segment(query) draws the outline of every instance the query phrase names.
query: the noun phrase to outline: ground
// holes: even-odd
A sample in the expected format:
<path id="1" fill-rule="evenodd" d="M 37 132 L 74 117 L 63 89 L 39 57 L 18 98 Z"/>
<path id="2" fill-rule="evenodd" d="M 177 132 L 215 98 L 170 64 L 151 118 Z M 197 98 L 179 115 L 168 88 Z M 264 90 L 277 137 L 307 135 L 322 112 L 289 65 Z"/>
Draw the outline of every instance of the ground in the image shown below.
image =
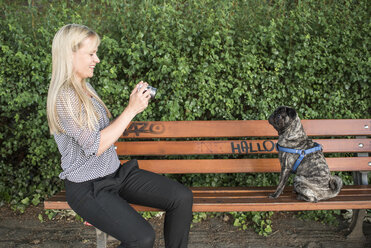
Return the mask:
<path id="1" fill-rule="evenodd" d="M 364 222 L 364 232 L 367 239 L 363 242 L 359 240 L 346 240 L 346 229 L 349 224 L 345 220 L 341 218 L 338 226 L 327 225 L 314 221 L 304 221 L 297 218 L 291 213 L 285 212 L 283 213 L 275 213 L 273 219 L 273 233 L 267 237 L 258 236 L 252 229 L 244 230 L 240 230 L 232 225 L 232 220 L 224 217 L 210 218 L 206 220 L 192 225 L 189 241 L 189 248 L 234 248 L 267 247 L 271 248 L 276 247 L 305 247 L 309 248 L 330 247 L 349 247 L 353 248 L 364 247 L 371 247 L 371 224 Z M 28 208 L 24 214 L 16 214 L 7 207 L 0 207 L 0 247 L 13 248 L 13 247 L 30 248 L 43 248 L 76 247 L 91 248 L 96 247 L 95 240 L 95 231 L 93 227 L 85 226 L 74 218 L 68 217 L 59 218 L 56 220 L 48 220 L 44 217 L 45 221 L 41 223 L 37 216 L 43 212 L 42 205 Z M 163 217 L 151 218 L 150 222 L 156 231 L 156 242 L 155 247 L 160 248 L 164 247 L 162 233 Z M 109 248 L 118 246 L 118 241 L 111 241 L 107 244 Z"/>

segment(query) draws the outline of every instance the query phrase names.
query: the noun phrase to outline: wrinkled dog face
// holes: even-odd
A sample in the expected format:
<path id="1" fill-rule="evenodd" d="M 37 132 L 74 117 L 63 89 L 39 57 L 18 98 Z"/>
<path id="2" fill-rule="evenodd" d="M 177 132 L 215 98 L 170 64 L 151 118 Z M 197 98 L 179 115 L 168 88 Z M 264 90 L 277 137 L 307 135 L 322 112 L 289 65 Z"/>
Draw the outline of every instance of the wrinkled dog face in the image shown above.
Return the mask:
<path id="1" fill-rule="evenodd" d="M 297 115 L 295 109 L 289 107 L 283 106 L 276 108 L 276 110 L 270 116 L 268 120 L 271 125 L 277 130 L 279 134 L 283 133 L 287 127 L 289 127 L 292 122 L 296 119 Z"/>

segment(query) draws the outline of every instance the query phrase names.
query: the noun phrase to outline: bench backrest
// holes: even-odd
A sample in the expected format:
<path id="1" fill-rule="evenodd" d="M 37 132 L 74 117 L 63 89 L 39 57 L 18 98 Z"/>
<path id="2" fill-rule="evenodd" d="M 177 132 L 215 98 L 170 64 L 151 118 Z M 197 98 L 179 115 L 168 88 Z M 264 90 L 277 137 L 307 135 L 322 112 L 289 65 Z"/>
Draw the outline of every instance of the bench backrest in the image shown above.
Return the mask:
<path id="1" fill-rule="evenodd" d="M 119 141 L 115 143 L 117 152 L 123 161 L 132 158 L 138 158 L 140 167 L 158 173 L 226 173 L 259 172 L 280 172 L 280 167 L 275 146 L 277 139 L 277 131 L 265 120 L 239 120 L 235 121 L 165 121 L 132 122 L 122 136 Z M 370 157 L 367 153 L 371 152 L 371 119 L 327 119 L 325 120 L 301 120 L 307 135 L 316 142 L 321 144 L 331 171 L 371 171 Z M 267 154 L 258 159 L 255 158 L 257 154 Z M 191 155 L 197 155 L 197 159 L 190 158 Z M 355 158 L 360 152 L 363 156 Z M 210 155 L 215 155 L 211 160 Z"/>

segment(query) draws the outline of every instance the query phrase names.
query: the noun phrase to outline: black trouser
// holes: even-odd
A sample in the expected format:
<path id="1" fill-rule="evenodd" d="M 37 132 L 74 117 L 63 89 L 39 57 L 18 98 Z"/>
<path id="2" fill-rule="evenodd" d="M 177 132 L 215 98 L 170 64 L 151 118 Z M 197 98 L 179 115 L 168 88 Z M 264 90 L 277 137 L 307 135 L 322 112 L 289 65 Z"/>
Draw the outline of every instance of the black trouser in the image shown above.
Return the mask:
<path id="1" fill-rule="evenodd" d="M 179 247 L 187 247 L 189 230 L 192 217 L 192 210 L 193 196 L 191 191 L 183 185 L 166 177 L 154 173 L 139 169 L 136 160 L 132 160 L 123 165 L 114 173 L 105 177 L 81 183 L 75 183 L 65 180 L 66 192 L 67 201 L 72 209 L 84 219 L 102 231 L 114 237 L 122 242 L 119 247 L 153 247 L 155 237 L 155 233 L 151 225 L 135 210 L 128 203 L 133 203 L 158 208 L 166 211 L 164 227 L 165 245 L 172 248 Z"/>

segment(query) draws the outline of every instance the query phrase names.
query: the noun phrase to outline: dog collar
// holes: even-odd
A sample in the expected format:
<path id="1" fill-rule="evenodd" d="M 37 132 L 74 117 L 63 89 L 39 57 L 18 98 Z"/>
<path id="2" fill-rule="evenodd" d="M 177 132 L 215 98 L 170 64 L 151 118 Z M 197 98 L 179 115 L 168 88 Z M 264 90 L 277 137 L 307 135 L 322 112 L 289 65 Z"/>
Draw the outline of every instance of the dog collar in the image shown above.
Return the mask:
<path id="1" fill-rule="evenodd" d="M 316 143 L 314 143 L 315 145 L 314 147 L 306 150 L 302 150 L 296 149 L 287 148 L 280 146 L 277 142 L 276 147 L 277 151 L 279 151 L 291 153 L 298 154 L 300 155 L 298 159 L 296 161 L 292 169 L 292 172 L 295 173 L 297 168 L 298 167 L 305 156 L 305 155 L 318 151 L 322 150 L 322 146 L 320 144 Z"/>

